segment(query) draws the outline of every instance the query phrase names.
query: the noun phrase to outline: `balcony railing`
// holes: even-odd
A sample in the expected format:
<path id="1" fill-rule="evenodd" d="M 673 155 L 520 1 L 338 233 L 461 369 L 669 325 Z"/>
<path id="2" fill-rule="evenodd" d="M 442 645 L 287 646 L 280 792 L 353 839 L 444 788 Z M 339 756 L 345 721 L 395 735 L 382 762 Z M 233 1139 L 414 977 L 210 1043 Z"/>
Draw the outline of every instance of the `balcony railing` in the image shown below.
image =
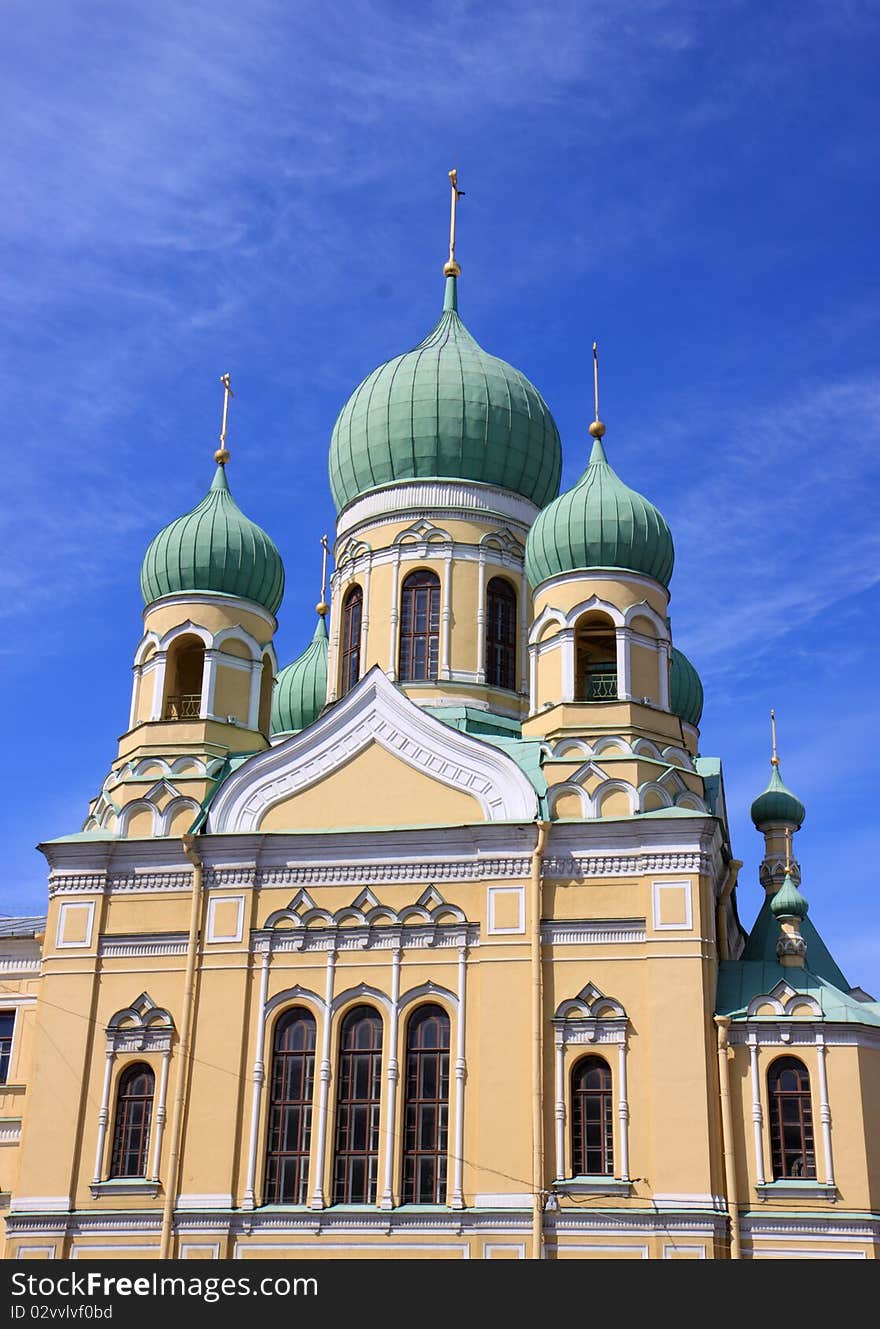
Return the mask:
<path id="1" fill-rule="evenodd" d="M 591 673 L 587 679 L 587 701 L 609 700 L 617 698 L 617 676 L 615 671 L 599 672 Z"/>
<path id="2" fill-rule="evenodd" d="M 201 706 L 201 694 L 180 694 L 167 697 L 164 719 L 169 720 L 178 720 L 199 718 Z"/>

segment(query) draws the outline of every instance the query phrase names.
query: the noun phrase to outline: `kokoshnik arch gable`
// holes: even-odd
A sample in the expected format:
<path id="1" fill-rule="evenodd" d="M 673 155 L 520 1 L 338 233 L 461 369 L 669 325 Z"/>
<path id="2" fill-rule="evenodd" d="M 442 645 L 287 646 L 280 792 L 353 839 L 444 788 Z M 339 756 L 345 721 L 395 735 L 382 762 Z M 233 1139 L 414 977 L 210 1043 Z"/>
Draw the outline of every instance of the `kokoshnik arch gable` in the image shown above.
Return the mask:
<path id="1" fill-rule="evenodd" d="M 875 1257 L 880 1229 L 880 1006 L 846 981 L 810 920 L 792 840 L 806 812 L 781 779 L 774 732 L 770 783 L 751 808 L 766 847 L 760 875 L 767 898 L 750 932 L 741 927 L 720 761 L 700 753 L 701 680 L 674 643 L 668 605 L 674 542 L 662 514 L 612 469 L 596 399 L 590 459 L 579 482 L 559 496 L 562 445 L 548 405 L 523 373 L 481 348 L 458 314 L 454 173 L 451 241 L 441 318 L 421 343 L 368 374 L 343 407 L 330 440 L 330 484 L 338 510 L 329 605 L 322 594 L 311 644 L 279 673 L 273 639 L 285 578 L 277 546 L 236 504 L 227 481 L 228 375 L 216 472 L 204 500 L 155 536 L 143 560 L 144 634 L 135 651 L 129 724 L 81 831 L 47 841 L 48 913 L 0 927 L 5 1254 L 11 1258 L 648 1258 Z"/>

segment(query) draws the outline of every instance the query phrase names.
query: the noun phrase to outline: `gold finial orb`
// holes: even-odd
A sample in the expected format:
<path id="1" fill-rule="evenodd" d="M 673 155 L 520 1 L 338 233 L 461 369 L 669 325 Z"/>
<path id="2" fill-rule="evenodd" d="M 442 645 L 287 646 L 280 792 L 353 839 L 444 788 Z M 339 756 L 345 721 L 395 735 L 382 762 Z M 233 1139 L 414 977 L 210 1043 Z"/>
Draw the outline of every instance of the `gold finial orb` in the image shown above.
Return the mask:
<path id="1" fill-rule="evenodd" d="M 444 265 L 443 272 L 445 276 L 453 276 L 457 277 L 461 274 L 461 269 L 458 263 L 454 260 L 450 260 Z"/>
<path id="2" fill-rule="evenodd" d="M 230 460 L 230 452 L 224 447 L 215 451 L 214 455 L 214 459 L 219 465 L 224 466 Z"/>
<path id="3" fill-rule="evenodd" d="M 323 599 L 317 603 L 315 607 L 319 616 L 324 617 L 329 611 L 330 606 Z"/>
<path id="4" fill-rule="evenodd" d="M 604 423 L 599 420 L 594 420 L 589 426 L 589 434 L 595 439 L 599 440 L 605 435 L 606 427 Z"/>

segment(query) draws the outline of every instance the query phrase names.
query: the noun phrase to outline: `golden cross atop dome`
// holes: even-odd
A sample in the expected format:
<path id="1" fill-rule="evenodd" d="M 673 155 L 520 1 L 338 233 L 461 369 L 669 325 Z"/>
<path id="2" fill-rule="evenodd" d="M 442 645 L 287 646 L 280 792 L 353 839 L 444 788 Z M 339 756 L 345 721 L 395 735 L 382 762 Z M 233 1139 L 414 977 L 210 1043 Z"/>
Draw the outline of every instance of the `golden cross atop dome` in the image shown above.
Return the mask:
<path id="1" fill-rule="evenodd" d="M 322 548 L 322 579 L 320 600 L 316 606 L 316 611 L 322 618 L 329 612 L 329 605 L 326 600 L 326 574 L 328 551 L 328 538 L 325 533 L 320 540 Z"/>
<path id="2" fill-rule="evenodd" d="M 594 402 L 595 417 L 589 428 L 589 432 L 593 438 L 600 440 L 606 432 L 606 428 L 599 415 L 598 357 L 597 341 L 592 344 L 593 358 Z"/>
<path id="3" fill-rule="evenodd" d="M 219 465 L 224 466 L 230 458 L 230 454 L 225 445 L 226 439 L 229 401 L 234 395 L 231 388 L 231 375 L 227 372 L 219 378 L 224 390 L 224 394 L 222 420 L 220 436 L 220 448 L 214 453 L 214 459 Z"/>
<path id="4" fill-rule="evenodd" d="M 464 191 L 459 190 L 457 182 L 457 169 L 454 168 L 448 172 L 451 185 L 451 206 L 450 227 L 449 258 L 443 269 L 445 276 L 459 276 L 461 270 L 455 258 L 456 221 L 457 200 L 464 195 Z"/>
<path id="5" fill-rule="evenodd" d="M 777 747 L 776 724 L 775 709 L 770 710 L 772 750 L 771 761 L 772 766 L 778 767 L 780 763 L 777 753 Z"/>

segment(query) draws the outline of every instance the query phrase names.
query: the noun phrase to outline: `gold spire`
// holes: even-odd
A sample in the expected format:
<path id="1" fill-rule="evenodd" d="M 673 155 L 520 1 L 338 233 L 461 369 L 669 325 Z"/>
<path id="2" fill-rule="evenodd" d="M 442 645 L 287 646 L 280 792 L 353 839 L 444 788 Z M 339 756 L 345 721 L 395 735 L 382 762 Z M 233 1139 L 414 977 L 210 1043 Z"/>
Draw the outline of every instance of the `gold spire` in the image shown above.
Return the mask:
<path id="1" fill-rule="evenodd" d="M 775 710 L 770 709 L 771 730 L 772 748 L 771 763 L 774 767 L 778 767 L 780 763 L 777 753 L 776 723 Z"/>
<path id="2" fill-rule="evenodd" d="M 224 466 L 230 458 L 230 454 L 225 445 L 226 439 L 229 399 L 234 396 L 231 387 L 231 375 L 226 373 L 219 378 L 224 390 L 224 394 L 222 420 L 220 436 L 220 448 L 215 451 L 214 459 L 219 465 Z"/>
<path id="3" fill-rule="evenodd" d="M 459 190 L 457 183 L 457 171 L 455 168 L 449 171 L 449 177 L 451 184 L 451 206 L 450 225 L 449 258 L 443 269 L 444 275 L 457 277 L 460 273 L 461 269 L 455 258 L 456 222 L 456 212 L 458 199 L 463 196 L 464 191 Z"/>
<path id="4" fill-rule="evenodd" d="M 598 357 L 597 343 L 594 341 L 592 348 L 593 352 L 594 401 L 595 418 L 589 427 L 589 432 L 593 438 L 599 440 L 605 435 L 606 428 L 599 415 Z"/>
<path id="5" fill-rule="evenodd" d="M 326 600 L 326 573 L 328 550 L 328 538 L 325 533 L 321 538 L 320 542 L 322 547 L 322 575 L 321 594 L 320 599 L 316 606 L 316 611 L 322 618 L 329 612 L 329 605 Z"/>

